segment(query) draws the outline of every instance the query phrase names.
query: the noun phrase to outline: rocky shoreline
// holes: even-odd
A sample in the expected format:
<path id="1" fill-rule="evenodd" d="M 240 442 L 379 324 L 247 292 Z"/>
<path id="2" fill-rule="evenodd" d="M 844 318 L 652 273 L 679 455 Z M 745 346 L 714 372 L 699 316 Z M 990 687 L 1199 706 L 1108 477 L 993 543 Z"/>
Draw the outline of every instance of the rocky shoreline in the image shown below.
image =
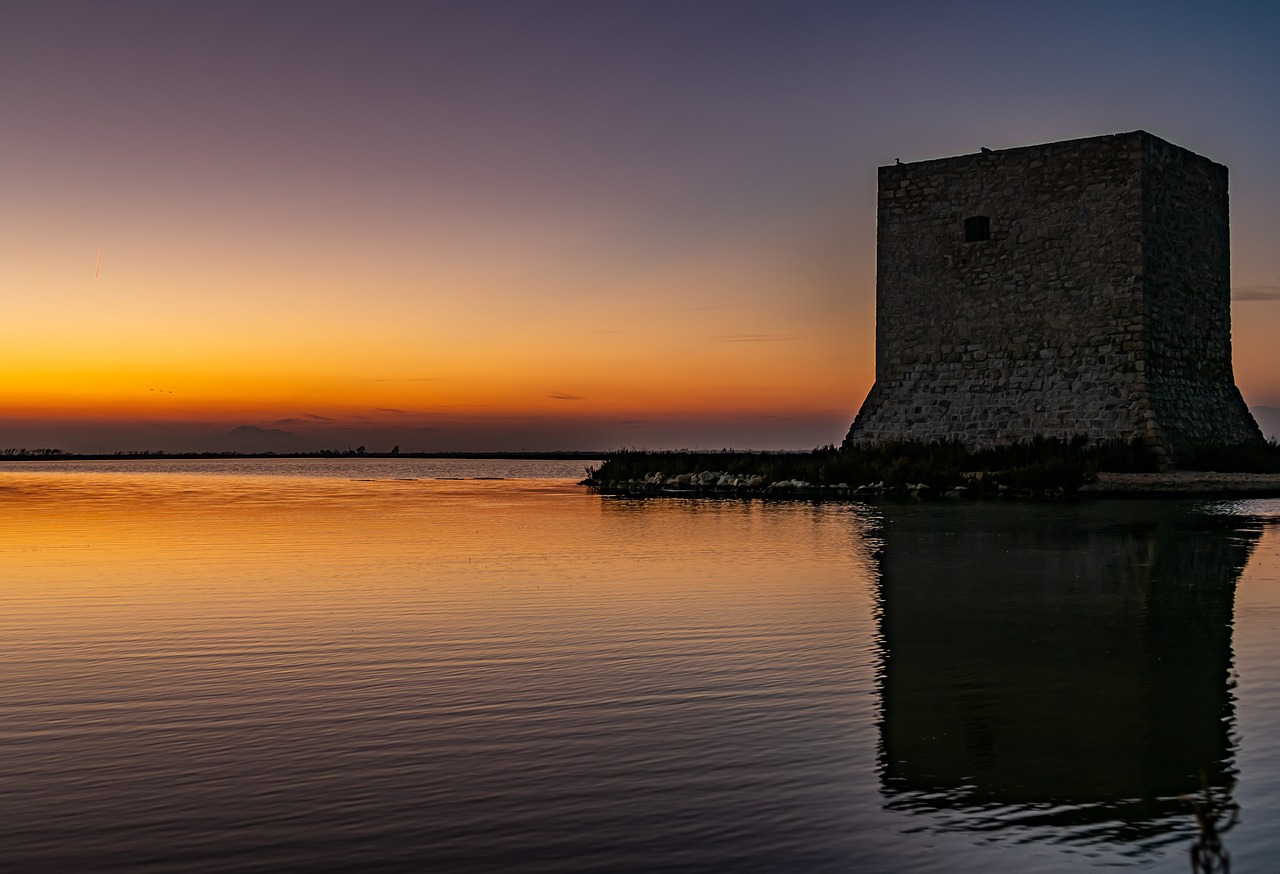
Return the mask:
<path id="1" fill-rule="evenodd" d="M 934 490 L 924 483 L 910 483 L 892 486 L 882 482 L 854 486 L 848 483 L 819 484 L 793 479 L 770 482 L 762 475 L 742 475 L 709 470 L 669 476 L 656 472 L 639 479 L 609 482 L 586 480 L 582 482 L 600 494 L 639 497 L 721 497 L 826 500 L 857 500 L 882 497 L 944 498 L 1058 498 L 1072 496 L 1101 498 L 1120 497 L 1233 498 L 1280 497 L 1280 474 L 1230 473 L 1179 471 L 1160 473 L 1100 473 L 1091 481 L 1072 491 L 1060 488 L 1038 490 L 1012 488 L 998 484 L 984 483 L 982 474 L 967 475 L 967 482 L 944 491 Z"/>
<path id="2" fill-rule="evenodd" d="M 581 483 L 602 494 L 621 496 L 732 497 L 749 498 L 795 498 L 829 500 L 847 500 L 886 496 L 963 498 L 987 494 L 993 495 L 1059 497 L 1066 494 L 1065 490 L 1057 489 L 1035 494 L 1030 490 L 1015 490 L 1002 485 L 980 484 L 980 475 L 971 479 L 972 485 L 961 484 L 944 491 L 936 491 L 924 482 L 890 485 L 883 481 L 855 486 L 845 482 L 833 484 L 817 484 L 797 479 L 785 479 L 771 482 L 762 475 L 740 475 L 722 471 L 705 471 L 668 476 L 662 473 L 649 474 L 641 479 L 602 482 L 588 479 Z"/>

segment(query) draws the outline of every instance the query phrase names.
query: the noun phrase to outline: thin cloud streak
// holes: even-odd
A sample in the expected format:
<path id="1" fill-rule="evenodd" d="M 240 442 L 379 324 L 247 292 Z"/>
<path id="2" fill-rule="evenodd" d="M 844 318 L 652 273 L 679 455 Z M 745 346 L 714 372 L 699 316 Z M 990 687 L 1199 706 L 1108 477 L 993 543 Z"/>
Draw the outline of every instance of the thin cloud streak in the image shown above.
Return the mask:
<path id="1" fill-rule="evenodd" d="M 762 343 L 783 342 L 793 339 L 791 336 L 779 334 L 742 334 L 738 335 L 719 335 L 714 338 L 723 342 L 739 343 Z"/>
<path id="2" fill-rule="evenodd" d="M 1280 285 L 1254 285 L 1233 288 L 1232 299 L 1240 301 L 1271 301 L 1280 300 Z"/>
<path id="3" fill-rule="evenodd" d="M 333 419 L 313 414 L 306 413 L 299 417 L 290 417 L 273 420 L 268 424 L 275 425 L 317 424 L 329 423 L 333 422 Z"/>

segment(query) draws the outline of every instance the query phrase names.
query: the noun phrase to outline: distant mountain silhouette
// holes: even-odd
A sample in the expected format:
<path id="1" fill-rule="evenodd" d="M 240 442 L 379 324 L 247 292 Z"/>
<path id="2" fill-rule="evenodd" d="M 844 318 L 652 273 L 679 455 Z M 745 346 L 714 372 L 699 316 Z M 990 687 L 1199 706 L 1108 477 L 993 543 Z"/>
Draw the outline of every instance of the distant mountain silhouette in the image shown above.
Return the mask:
<path id="1" fill-rule="evenodd" d="M 1268 440 L 1280 440 L 1280 408 L 1267 406 L 1254 406 L 1249 409 Z"/>
<path id="2" fill-rule="evenodd" d="M 251 453 L 276 452 L 281 453 L 310 451 L 315 447 L 305 438 L 291 432 L 278 429 L 264 429 L 254 426 L 244 425 L 235 428 L 218 439 L 215 451 L 225 451 Z"/>

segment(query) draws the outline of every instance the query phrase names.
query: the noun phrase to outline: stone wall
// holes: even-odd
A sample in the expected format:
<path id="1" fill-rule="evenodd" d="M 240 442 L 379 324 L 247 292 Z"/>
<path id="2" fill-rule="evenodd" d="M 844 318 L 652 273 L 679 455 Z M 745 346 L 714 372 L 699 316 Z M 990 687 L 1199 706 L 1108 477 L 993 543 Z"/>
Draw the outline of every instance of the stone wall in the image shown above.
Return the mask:
<path id="1" fill-rule="evenodd" d="M 1163 451 L 1184 451 L 1201 442 L 1239 442 L 1259 436 L 1233 385 L 1230 358 L 1226 169 L 1142 131 L 885 167 L 879 169 L 876 383 L 853 424 L 847 442 L 957 439 L 980 447 L 1032 437 L 1142 438 Z M 987 218 L 990 238 L 966 241 L 966 219 Z"/>
<path id="2" fill-rule="evenodd" d="M 1235 443 L 1262 438 L 1233 381 L 1230 338 L 1230 257 L 1227 168 L 1149 135 L 1144 137 L 1144 162 L 1142 184 L 1143 289 L 1147 323 L 1150 327 L 1147 360 L 1151 412 L 1160 440 L 1175 457 L 1193 448 L 1196 443 Z"/>

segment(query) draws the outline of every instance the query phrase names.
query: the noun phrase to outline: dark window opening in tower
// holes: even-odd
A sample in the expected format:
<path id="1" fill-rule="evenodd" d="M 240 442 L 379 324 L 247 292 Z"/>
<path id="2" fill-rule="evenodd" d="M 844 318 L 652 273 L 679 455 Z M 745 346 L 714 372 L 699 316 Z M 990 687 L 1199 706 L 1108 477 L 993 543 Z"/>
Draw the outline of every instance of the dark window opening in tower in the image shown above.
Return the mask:
<path id="1" fill-rule="evenodd" d="M 966 243 L 985 241 L 990 239 L 990 219 L 986 216 L 974 216 L 964 220 L 964 237 Z"/>

